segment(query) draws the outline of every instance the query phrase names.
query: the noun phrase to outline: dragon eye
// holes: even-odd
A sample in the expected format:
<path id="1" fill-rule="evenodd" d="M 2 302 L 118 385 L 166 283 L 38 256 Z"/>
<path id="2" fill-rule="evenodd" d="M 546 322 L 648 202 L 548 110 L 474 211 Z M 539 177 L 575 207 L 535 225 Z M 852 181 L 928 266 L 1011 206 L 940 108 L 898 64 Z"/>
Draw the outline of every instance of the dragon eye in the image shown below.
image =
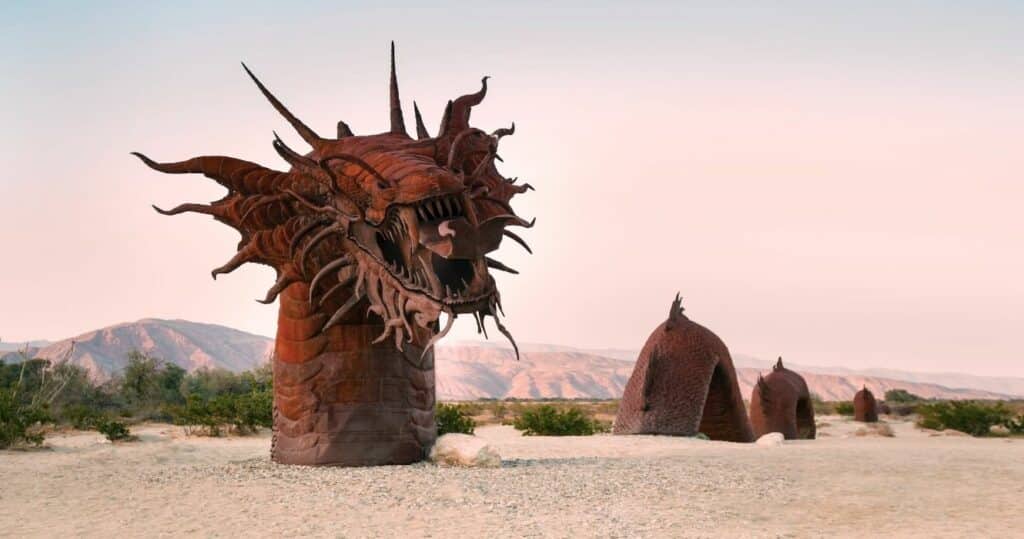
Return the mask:
<path id="1" fill-rule="evenodd" d="M 389 185 L 381 181 L 378 181 L 377 184 L 378 189 L 383 190 L 389 189 Z"/>

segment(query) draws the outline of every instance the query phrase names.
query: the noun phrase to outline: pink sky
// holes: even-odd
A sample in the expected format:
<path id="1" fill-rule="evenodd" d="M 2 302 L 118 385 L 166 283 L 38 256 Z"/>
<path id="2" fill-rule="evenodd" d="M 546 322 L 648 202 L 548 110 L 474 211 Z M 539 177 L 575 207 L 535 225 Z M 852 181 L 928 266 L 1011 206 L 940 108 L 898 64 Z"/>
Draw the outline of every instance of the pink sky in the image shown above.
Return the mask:
<path id="1" fill-rule="evenodd" d="M 536 255 L 506 244 L 499 258 L 522 274 L 499 277 L 509 325 L 519 341 L 637 349 L 665 315 L 677 289 L 690 316 L 716 331 L 735 352 L 815 364 L 1023 376 L 1024 276 L 1024 151 L 1021 10 L 993 2 L 963 13 L 926 11 L 921 7 L 795 8 L 789 13 L 758 8 L 647 5 L 628 10 L 605 8 L 480 7 L 462 14 L 463 35 L 439 31 L 447 19 L 443 11 L 328 10 L 257 7 L 241 15 L 215 11 L 196 17 L 197 8 L 125 10 L 105 6 L 89 13 L 1 12 L 0 45 L 20 53 L 3 60 L 0 201 L 0 243 L 4 248 L 0 339 L 65 338 L 99 326 L 146 317 L 184 318 L 273 335 L 277 309 L 254 302 L 273 283 L 270 269 L 248 266 L 213 282 L 208 272 L 231 257 L 238 235 L 204 216 L 161 217 L 148 206 L 218 199 L 222 189 L 200 176 L 165 176 L 149 171 L 127 154 L 137 149 L 163 161 L 207 153 L 231 155 L 282 168 L 270 144 L 275 129 L 295 148 L 301 142 L 262 98 L 237 63 L 243 59 L 286 104 L 316 130 L 329 134 L 340 118 L 362 133 L 383 131 L 387 122 L 387 43 L 396 38 L 407 118 L 415 97 L 432 129 L 447 99 L 475 89 L 482 74 L 493 76 L 487 100 L 473 114 L 473 123 L 489 130 L 516 121 L 517 134 L 502 141 L 503 172 L 534 184 L 538 190 L 513 201 L 519 213 L 539 220 L 525 235 Z M 458 323 L 452 338 L 471 338 L 475 324 Z"/>

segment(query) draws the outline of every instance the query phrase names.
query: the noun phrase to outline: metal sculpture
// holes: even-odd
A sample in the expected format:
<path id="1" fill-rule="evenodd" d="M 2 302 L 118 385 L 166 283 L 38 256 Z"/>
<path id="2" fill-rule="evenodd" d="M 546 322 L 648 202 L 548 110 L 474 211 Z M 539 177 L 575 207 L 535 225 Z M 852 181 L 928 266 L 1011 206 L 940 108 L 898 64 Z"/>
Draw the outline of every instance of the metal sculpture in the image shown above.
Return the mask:
<path id="1" fill-rule="evenodd" d="M 751 395 L 750 408 L 750 418 L 754 436 L 758 437 L 771 432 L 778 432 L 784 435 L 785 439 L 815 439 L 816 429 L 813 406 L 807 384 L 799 374 L 784 367 L 781 356 L 768 376 L 759 376 Z"/>
<path id="2" fill-rule="evenodd" d="M 357 136 L 344 121 L 337 123 L 337 138 L 322 137 L 295 116 L 242 64 L 261 92 L 313 150 L 305 154 L 292 150 L 275 134 L 272 147 L 292 167 L 284 173 L 237 158 L 206 155 L 175 163 L 160 163 L 135 153 L 147 166 L 164 173 L 202 173 L 225 187 L 228 195 L 210 204 L 183 204 L 167 211 L 153 206 L 164 216 L 190 212 L 209 215 L 241 232 L 238 252 L 225 265 L 212 271 L 213 278 L 251 262 L 274 267 L 278 278 L 260 302 L 280 301 L 274 361 L 274 428 L 272 459 L 283 464 L 369 465 L 420 461 L 436 437 L 433 345 L 449 331 L 457 314 L 471 314 L 482 333 L 486 317 L 493 317 L 498 330 L 516 344 L 498 317 L 502 301 L 490 270 L 518 273 L 489 256 L 506 237 L 531 250 L 509 227 L 530 227 L 534 224 L 518 217 L 508 203 L 513 196 L 533 188 L 500 175 L 495 165 L 499 140 L 515 132 L 515 125 L 488 133 L 469 125 L 471 111 L 487 94 L 487 76 L 480 90 L 448 102 L 436 137 L 429 134 L 415 102 L 416 140 L 407 134 L 400 101 L 392 42 L 390 81 L 390 127 L 385 133 Z"/>
<path id="3" fill-rule="evenodd" d="M 750 442 L 753 436 L 729 351 L 726 346 L 713 332 L 685 317 L 678 293 L 671 306 L 668 319 L 653 331 L 642 350 L 625 389 L 613 430 L 614 434 L 654 434 L 694 436 L 701 432 L 714 440 Z"/>
<path id="4" fill-rule="evenodd" d="M 878 421 L 878 414 L 877 403 L 872 392 L 864 386 L 856 393 L 854 399 L 854 417 L 855 421 L 872 423 Z"/>

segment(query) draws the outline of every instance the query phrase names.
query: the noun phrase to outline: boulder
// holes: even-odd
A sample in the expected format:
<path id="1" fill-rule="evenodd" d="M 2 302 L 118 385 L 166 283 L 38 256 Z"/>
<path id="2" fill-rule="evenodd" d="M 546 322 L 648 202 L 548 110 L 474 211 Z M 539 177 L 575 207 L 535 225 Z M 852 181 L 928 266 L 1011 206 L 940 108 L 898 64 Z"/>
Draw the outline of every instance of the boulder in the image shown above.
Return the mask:
<path id="1" fill-rule="evenodd" d="M 763 446 L 781 446 L 785 438 L 783 434 L 779 432 L 772 432 L 763 435 L 756 440 L 756 445 Z"/>
<path id="2" fill-rule="evenodd" d="M 431 450 L 429 459 L 436 464 L 471 467 L 501 467 L 501 457 L 494 448 L 481 438 L 471 435 L 456 433 L 450 433 L 439 437 Z"/>

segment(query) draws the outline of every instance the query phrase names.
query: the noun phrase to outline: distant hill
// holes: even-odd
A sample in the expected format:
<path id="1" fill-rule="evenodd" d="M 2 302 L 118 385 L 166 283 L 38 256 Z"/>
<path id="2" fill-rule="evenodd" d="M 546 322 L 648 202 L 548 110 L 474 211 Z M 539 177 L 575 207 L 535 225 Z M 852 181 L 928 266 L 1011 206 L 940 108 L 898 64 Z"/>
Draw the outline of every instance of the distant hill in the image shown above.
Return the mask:
<path id="1" fill-rule="evenodd" d="M 482 398 L 615 398 L 620 397 L 631 373 L 637 352 L 628 350 L 584 350 L 566 346 L 542 344 L 523 344 L 520 362 L 503 342 L 441 342 L 436 351 L 436 378 L 438 397 L 445 400 L 464 400 Z M 35 349 L 30 348 L 30 356 L 60 361 L 66 356 L 73 340 L 76 346 L 70 361 L 86 368 L 95 380 L 105 380 L 123 370 L 128 352 L 135 350 L 172 362 L 190 371 L 207 367 L 240 371 L 254 368 L 267 360 L 274 349 L 272 339 L 222 326 L 178 320 L 145 319 L 96 330 Z M 797 365 L 786 362 L 788 366 L 804 375 L 812 391 L 827 400 L 849 400 L 859 388 L 865 385 L 880 396 L 888 389 L 900 388 L 928 398 L 969 399 L 1024 397 L 1024 379 L 979 377 L 959 374 L 931 374 L 896 371 L 862 371 Z M 772 362 L 737 354 L 735 358 L 742 393 L 748 397 L 758 373 L 769 369 Z M 21 360 L 16 352 L 0 353 L 0 358 L 9 363 Z"/>
<path id="2" fill-rule="evenodd" d="M 34 353 L 34 357 L 62 361 L 67 355 L 73 340 L 74 352 L 70 361 L 87 369 L 94 380 L 104 380 L 121 371 L 127 363 L 127 354 L 134 350 L 174 363 L 189 371 L 204 368 L 220 368 L 236 371 L 249 370 L 268 360 L 273 348 L 272 339 L 221 326 L 177 320 L 145 319 L 136 322 L 120 324 L 92 331 L 47 345 Z M 18 354 L 12 353 L 4 356 L 6 362 L 18 361 Z"/>
<path id="3" fill-rule="evenodd" d="M 1019 398 L 1024 397 L 1024 377 L 1007 377 L 979 376 L 961 373 L 937 373 L 906 371 L 895 369 L 867 368 L 863 369 L 807 365 L 785 361 L 787 366 L 807 376 L 811 374 L 834 375 L 852 380 L 865 379 L 887 379 L 918 383 L 924 386 L 933 385 L 957 389 L 971 389 L 996 394 L 1013 396 Z M 775 363 L 775 359 L 768 360 L 739 353 L 732 355 L 737 368 L 747 368 L 759 370 L 767 370 Z M 634 361 L 639 354 L 639 350 L 614 349 L 595 349 L 586 351 L 602 356 L 625 360 Z M 560 347 L 565 350 L 573 350 L 567 347 Z"/>
<path id="4" fill-rule="evenodd" d="M 525 345 L 521 347 L 521 359 L 517 362 L 511 349 L 487 343 L 452 343 L 439 345 L 436 356 L 438 398 L 444 400 L 468 400 L 482 398 L 615 398 L 620 397 L 633 368 L 634 360 L 618 359 L 568 347 L 552 345 Z M 961 399 L 995 399 L 1010 398 L 1007 394 L 982 390 L 949 388 L 936 384 L 913 382 L 859 374 L 837 375 L 802 372 L 811 391 L 826 400 L 851 400 L 856 391 L 865 386 L 880 397 L 889 389 L 903 389 L 926 398 Z M 766 372 L 772 363 L 766 362 L 765 368 L 738 367 L 737 372 L 742 394 L 748 398 L 759 373 Z"/>
<path id="5" fill-rule="evenodd" d="M 50 344 L 50 341 L 40 340 L 32 341 L 27 343 L 23 342 L 0 342 L 0 355 L 12 352 L 16 352 L 23 349 L 27 346 L 31 349 L 37 350 Z"/>

